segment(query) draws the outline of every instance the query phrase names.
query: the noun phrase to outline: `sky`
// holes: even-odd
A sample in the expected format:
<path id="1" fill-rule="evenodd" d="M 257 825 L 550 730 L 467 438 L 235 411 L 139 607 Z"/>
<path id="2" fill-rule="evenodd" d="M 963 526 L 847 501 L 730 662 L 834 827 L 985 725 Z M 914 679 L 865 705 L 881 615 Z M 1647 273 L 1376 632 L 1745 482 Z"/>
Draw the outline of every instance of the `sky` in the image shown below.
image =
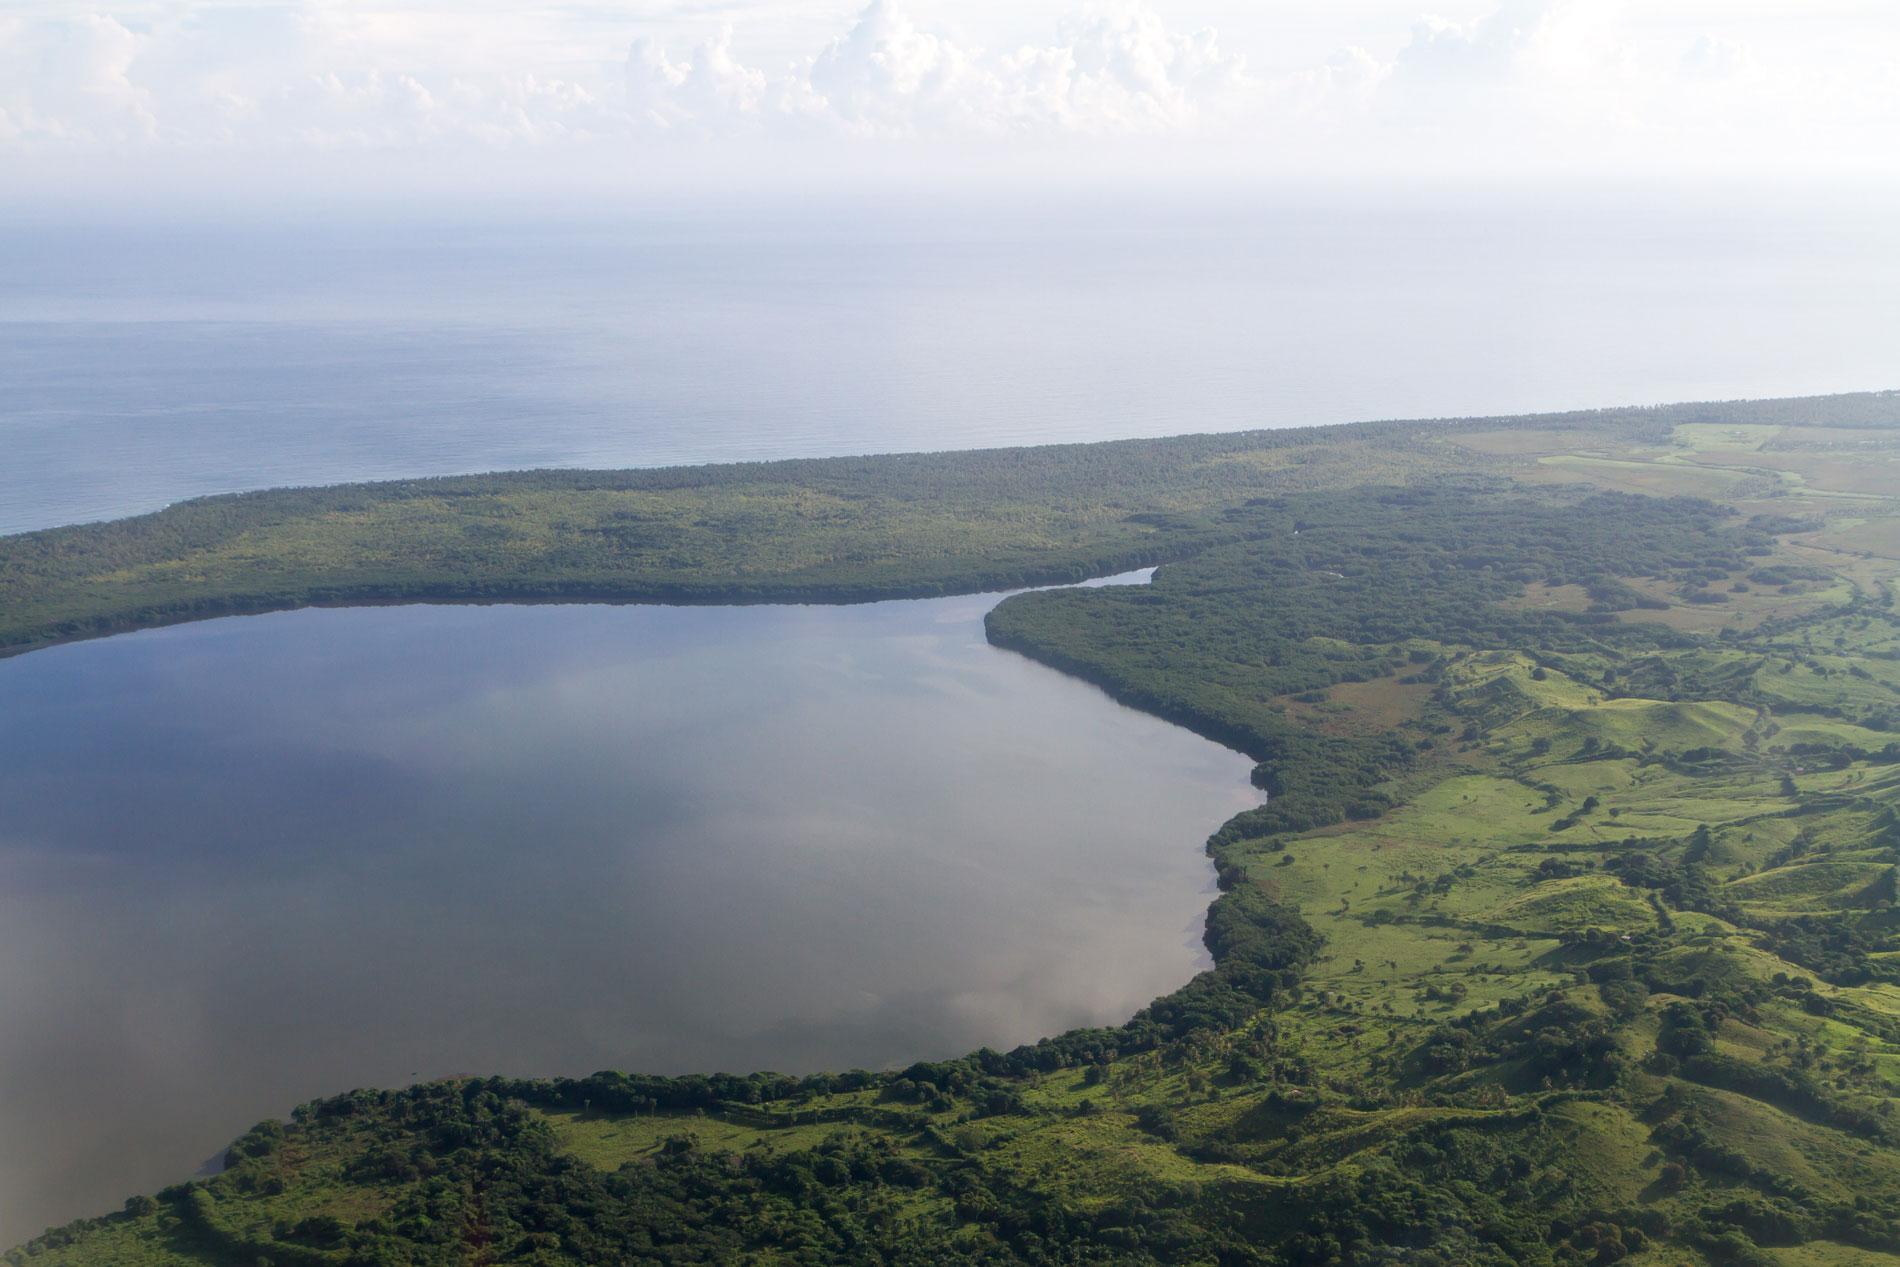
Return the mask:
<path id="1" fill-rule="evenodd" d="M 1058 174 L 1236 182 L 1879 181 L 1900 173 L 1900 5 L 1881 0 L 1206 0 L 1092 3 L 1054 0 L 281 0 L 0 0 L 0 197 L 140 196 L 169 186 L 237 190 L 302 185 L 507 188 L 953 178 L 1042 181 Z"/>

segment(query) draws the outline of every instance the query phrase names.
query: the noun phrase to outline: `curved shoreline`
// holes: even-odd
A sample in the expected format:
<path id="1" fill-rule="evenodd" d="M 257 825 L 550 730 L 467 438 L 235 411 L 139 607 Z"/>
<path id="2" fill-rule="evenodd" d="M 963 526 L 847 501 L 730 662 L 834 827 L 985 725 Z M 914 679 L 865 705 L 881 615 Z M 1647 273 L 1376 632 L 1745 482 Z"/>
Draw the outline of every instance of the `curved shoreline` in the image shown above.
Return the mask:
<path id="1" fill-rule="evenodd" d="M 215 605 L 106 622 L 84 630 L 28 643 L 0 645 L 0 661 L 57 647 L 205 621 L 258 616 L 301 610 L 420 606 L 536 606 L 559 605 L 720 607 L 759 606 L 852 606 L 872 603 L 1010 593 L 1030 588 L 1079 585 L 1127 572 L 1180 561 L 1220 542 L 1199 541 L 1172 548 L 1137 549 L 1087 560 L 937 582 L 926 581 L 852 585 L 709 584 L 700 586 L 631 583 L 621 586 L 557 585 L 475 590 L 412 588 L 389 591 L 379 588 L 349 589 L 292 599 L 264 596 L 250 599 L 240 596 Z"/>
<path id="2" fill-rule="evenodd" d="M 1208 881 L 1218 881 L 1218 871 L 1203 860 L 1198 860 L 1195 869 L 1195 883 L 1184 896 L 1200 904 L 1193 904 L 1189 910 L 1200 913 L 1195 919 L 1201 931 L 1193 943 L 1199 952 L 1181 966 L 1191 974 L 1209 964 L 1212 957 L 1205 932 L 1205 923 L 1207 923 L 1207 897 L 1203 897 L 1212 886 Z M 973 605 L 968 602 L 959 605 L 958 629 L 967 629 L 970 623 L 996 606 L 993 601 L 988 604 L 980 604 L 980 597 L 995 595 L 999 600 L 1021 593 L 1029 593 L 1018 588 L 1011 591 L 983 591 L 977 596 L 978 603 L 972 611 Z M 378 604 L 324 604 L 333 610 L 347 610 L 351 608 L 370 610 L 384 606 L 534 606 L 534 604 L 515 604 L 501 600 L 479 604 L 460 604 L 460 602 L 443 602 L 443 604 L 410 604 L 401 600 L 391 600 L 391 602 L 378 602 Z M 1048 669 L 1057 674 L 1064 680 L 1083 686 L 1088 696 L 1098 692 L 1098 688 L 1094 688 L 1094 684 L 1075 674 L 1070 674 L 1045 663 L 1033 655 L 1022 655 L 1022 659 Z M 941 1049 L 937 1052 L 924 1052 L 917 1057 L 921 1060 L 957 1060 L 966 1056 L 970 1051 L 957 1046 L 954 1050 Z M 1044 1031 L 1029 1030 L 1035 1036 L 1021 1047 L 1034 1047 L 1035 1043 L 1042 1043 L 1051 1037 L 1059 1037 L 1064 1033 L 1072 1033 L 1076 1030 L 1062 1030 Z M 1009 652 L 1009 659 L 1015 659 L 1017 652 L 986 640 L 986 647 L 991 650 L 978 650 L 978 655 L 986 655 L 993 652 Z M 1245 767 L 1231 771 L 1234 787 L 1239 788 L 1246 785 L 1246 774 Z M 1122 576 L 1126 572 L 1107 572 L 1099 576 L 1083 577 L 1083 585 L 1092 581 L 1110 581 L 1113 577 Z M 1146 1004 L 1146 995 L 1132 995 L 1132 992 L 1123 992 L 1129 999 L 1130 1011 L 1138 1011 L 1136 1000 Z M 906 597 L 894 602 L 930 602 L 935 598 L 958 598 L 958 595 L 935 596 L 931 595 L 916 601 Z M 1118 1028 L 1127 1022 L 1128 1014 L 1116 1014 L 1112 1021 L 1107 1023 L 1113 1028 Z M 1108 695 L 1108 691 L 1099 691 L 1107 698 L 1104 702 L 1111 709 L 1118 709 L 1125 706 Z M 892 1066 L 879 1074 L 886 1079 L 899 1075 L 898 1066 Z M 843 1068 L 848 1060 L 836 1060 L 836 1062 L 826 1062 L 824 1069 Z M 1122 582 L 1126 585 L 1146 585 L 1146 577 Z M 550 600 L 545 606 L 571 606 L 560 600 Z M 765 1075 L 776 1066 L 765 1065 L 760 1070 L 760 1075 Z M 1151 572 L 1150 568 L 1139 568 L 1131 571 L 1138 576 L 1144 572 Z M 204 617 L 208 624 L 212 619 L 237 619 L 237 617 Z M 794 606 L 794 604 L 756 604 L 756 606 Z M 287 1117 L 292 1106 L 286 1105 L 283 1114 Z M 563 1083 L 579 1079 L 554 1079 Z M 690 1075 L 667 1075 L 667 1077 L 690 1077 Z M 904 1056 L 903 1060 L 909 1063 L 913 1056 Z M 194 1178 L 208 1172 L 194 1172 Z M 592 1068 L 587 1064 L 580 1064 L 579 1068 Z M 652 604 L 652 606 L 669 606 L 669 604 Z M 718 604 L 718 606 L 733 606 L 733 604 Z M 825 604 L 825 606 L 840 606 L 840 604 Z M 1182 933 L 1186 933 L 1186 927 L 1181 928 Z M 711 606 L 711 604 L 699 604 L 699 606 Z M 258 615 L 266 615 L 266 612 L 258 612 Z M 972 596 L 962 595 L 966 600 Z M 693 604 L 682 604 L 682 606 L 693 606 Z M 1170 923 L 1170 929 L 1177 926 Z M 222 1158 L 222 1150 L 217 1156 Z M 1173 986 L 1162 986 L 1169 989 Z"/>
<path id="3" fill-rule="evenodd" d="M 1286 495 L 1454 475 L 1509 476 L 1515 449 L 1455 444 L 1460 429 L 1492 435 L 1557 430 L 1609 444 L 1654 443 L 1675 425 L 1712 419 L 1796 425 L 1819 414 L 1881 426 L 1900 422 L 1900 393 L 1872 392 L 1827 397 L 1628 408 L 1505 417 L 1376 422 L 1065 445 L 610 471 L 535 470 L 254 491 L 191 499 L 145 515 L 0 536 L 0 655 L 192 620 L 318 606 L 404 602 L 843 603 L 940 596 L 1060 583 L 1179 559 L 1236 538 L 1251 506 Z"/>

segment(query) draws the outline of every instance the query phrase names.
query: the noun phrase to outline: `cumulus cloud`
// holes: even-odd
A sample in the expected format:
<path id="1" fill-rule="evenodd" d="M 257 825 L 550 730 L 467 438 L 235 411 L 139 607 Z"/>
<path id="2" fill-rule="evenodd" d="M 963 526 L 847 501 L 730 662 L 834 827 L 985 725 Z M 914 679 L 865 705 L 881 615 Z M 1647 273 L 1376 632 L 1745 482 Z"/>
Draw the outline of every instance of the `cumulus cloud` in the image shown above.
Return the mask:
<path id="1" fill-rule="evenodd" d="M 983 64 L 980 56 L 947 38 L 919 28 L 892 0 L 873 0 L 845 35 L 833 41 L 796 76 L 793 99 L 809 111 L 826 114 L 848 129 L 866 135 L 908 135 L 922 129 L 991 129 L 1006 118 L 1006 90 L 994 67 Z"/>
<path id="2" fill-rule="evenodd" d="M 1190 130 L 1243 108 L 1257 87 L 1240 56 L 1224 52 L 1214 31 L 1177 32 L 1147 8 L 1128 6 L 1063 21 L 1053 43 L 995 50 L 961 42 L 918 23 L 896 0 L 871 0 L 845 31 L 813 55 L 775 75 L 744 64 L 733 55 L 731 28 L 694 47 L 679 60 L 647 39 L 635 40 L 627 61 L 628 100 L 635 122 L 663 129 L 785 125 L 797 130 L 827 129 L 846 136 L 886 139 L 1078 134 L 1105 135 Z"/>
<path id="3" fill-rule="evenodd" d="M 1421 133 L 1456 137 L 1461 145 L 1562 144 L 1571 132 L 1606 137 L 1624 132 L 1633 109 L 1641 109 L 1635 91 L 1642 81 L 1613 0 L 1507 0 L 1494 11 L 1474 22 L 1458 23 L 1432 17 L 1418 23 L 1387 69 L 1371 105 L 1380 126 L 1414 144 Z"/>
<path id="4" fill-rule="evenodd" d="M 1171 31 L 1152 10 L 1138 9 L 1065 22 L 1060 45 L 1033 53 L 1040 63 L 1061 68 L 1050 97 L 1061 104 L 1055 120 L 1061 125 L 1095 131 L 1124 129 L 1147 133 L 1187 130 L 1230 121 L 1259 104 L 1262 87 L 1242 56 L 1224 49 L 1215 30 Z"/>
<path id="5" fill-rule="evenodd" d="M 1012 144 L 1105 146 L 1120 138 L 1167 138 L 1233 165 L 1500 167 L 1515 162 L 1752 162 L 1825 156 L 1846 167 L 1891 165 L 1891 138 L 1900 128 L 1900 17 L 1868 19 L 1837 40 L 1786 41 L 1682 0 L 1502 0 L 1473 21 L 1425 17 L 1394 24 L 1386 41 L 1361 38 L 1301 67 L 1276 54 L 1270 16 L 1251 27 L 1251 43 L 1168 20 L 1163 9 L 1132 2 L 1075 11 L 1038 40 L 986 43 L 918 17 L 905 0 L 871 0 L 838 28 L 773 61 L 755 50 L 744 24 L 690 32 L 678 15 L 662 23 L 599 7 L 530 7 L 500 0 L 458 10 L 416 0 L 141 0 L 136 20 L 74 10 L 83 0 L 37 0 L 34 17 L 0 18 L 0 150 L 296 154 L 300 149 L 423 152 L 467 147 L 634 155 L 674 137 L 705 153 L 732 139 L 771 148 L 868 145 L 874 154 L 941 142 L 1007 151 Z"/>
<path id="6" fill-rule="evenodd" d="M 959 41 L 919 23 L 895 0 L 872 0 L 841 33 L 796 63 L 772 73 L 741 58 L 731 25 L 677 52 L 645 34 L 631 39 L 615 83 L 602 58 L 578 74 L 517 66 L 431 64 L 417 22 L 314 0 L 298 0 L 255 8 L 197 7 L 179 0 L 137 31 L 98 14 L 0 22 L 0 133 L 18 143 L 401 147 L 451 139 L 524 144 L 672 132 L 711 135 L 771 131 L 888 139 L 1078 133 L 1107 135 L 1190 129 L 1243 105 L 1253 85 L 1242 58 L 1223 49 L 1213 31 L 1175 31 L 1153 11 L 1133 4 L 1064 21 L 1053 43 L 994 50 Z"/>
<path id="7" fill-rule="evenodd" d="M 695 46 L 684 60 L 674 63 L 665 50 L 646 38 L 635 39 L 628 56 L 625 79 L 628 106 L 634 123 L 669 129 L 701 121 L 726 121 L 756 114 L 767 89 L 767 77 L 762 71 L 742 64 L 732 53 L 733 31 L 729 24 L 713 39 Z"/>
<path id="8" fill-rule="evenodd" d="M 15 139 L 38 137 L 73 143 L 143 139 L 155 134 L 157 127 L 150 95 L 131 75 L 138 42 L 134 33 L 111 17 L 88 13 L 72 19 L 32 19 L 0 20 L 0 136 Z"/>
<path id="9" fill-rule="evenodd" d="M 1312 134 L 1365 161 L 1458 171 L 1499 172 L 1526 166 L 1679 170 L 1718 167 L 1741 171 L 1829 164 L 1865 175 L 1900 175 L 1891 158 L 1890 137 L 1900 134 L 1900 18 L 1849 39 L 1764 51 L 1743 39 L 1653 20 L 1662 6 L 1636 7 L 1613 0 L 1503 0 L 1493 10 L 1469 22 L 1422 16 L 1393 54 L 1383 59 L 1360 48 L 1346 48 L 1323 67 L 1288 75 L 1275 85 L 1275 99 L 1286 112 L 1325 126 Z"/>
<path id="10" fill-rule="evenodd" d="M 319 0 L 296 0 L 245 7 L 167 3 L 135 25 L 92 13 L 0 22 L 0 138 L 27 149 L 241 149 L 280 152 L 302 149 L 415 148 L 451 140 L 495 144 L 536 143 L 622 131 L 625 110 L 604 100 L 597 86 L 526 68 L 490 64 L 462 67 L 427 60 L 428 43 L 386 15 L 350 12 Z"/>

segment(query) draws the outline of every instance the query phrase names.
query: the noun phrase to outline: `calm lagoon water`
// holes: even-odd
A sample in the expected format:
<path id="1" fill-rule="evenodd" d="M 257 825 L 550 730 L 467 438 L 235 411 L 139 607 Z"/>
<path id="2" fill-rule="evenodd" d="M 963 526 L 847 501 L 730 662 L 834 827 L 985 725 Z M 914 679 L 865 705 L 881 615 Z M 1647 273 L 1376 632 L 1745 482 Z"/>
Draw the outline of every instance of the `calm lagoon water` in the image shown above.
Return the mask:
<path id="1" fill-rule="evenodd" d="M 0 1242 L 184 1177 L 249 1124 L 316 1095 L 460 1072 L 556 1073 L 876 1067 L 1118 1020 L 1197 971 L 1211 873 L 1199 843 L 1228 816 L 1255 802 L 1245 760 L 981 640 L 984 596 L 846 608 L 418 607 L 311 611 L 217 621 L 53 649 L 0 664 Z"/>

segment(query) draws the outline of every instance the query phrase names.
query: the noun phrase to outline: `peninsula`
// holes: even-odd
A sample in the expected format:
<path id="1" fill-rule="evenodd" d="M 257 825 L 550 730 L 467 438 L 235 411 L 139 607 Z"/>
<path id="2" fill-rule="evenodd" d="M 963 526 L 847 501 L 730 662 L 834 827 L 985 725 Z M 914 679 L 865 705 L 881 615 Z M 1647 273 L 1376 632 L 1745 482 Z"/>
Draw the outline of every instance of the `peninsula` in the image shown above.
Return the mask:
<path id="1" fill-rule="evenodd" d="M 336 1095 L 254 1128 L 230 1147 L 226 1169 L 45 1234 L 5 1255 L 14 1265 L 599 1263 L 1856 1264 L 1900 1261 L 1900 498 L 1900 393 L 1883 393 L 1483 419 L 1398 422 L 1043 448 L 617 472 L 538 471 L 208 497 L 128 520 L 0 537 L 0 654 L 194 619 L 317 605 L 393 602 L 839 602 L 1025 587 L 1161 563 L 1151 586 L 1022 592 L 990 612 L 988 638 L 1247 754 L 1270 797 L 1207 841 L 1221 884 L 1205 928 L 1214 966 L 1121 1025 L 884 1072 L 453 1080 Z"/>

